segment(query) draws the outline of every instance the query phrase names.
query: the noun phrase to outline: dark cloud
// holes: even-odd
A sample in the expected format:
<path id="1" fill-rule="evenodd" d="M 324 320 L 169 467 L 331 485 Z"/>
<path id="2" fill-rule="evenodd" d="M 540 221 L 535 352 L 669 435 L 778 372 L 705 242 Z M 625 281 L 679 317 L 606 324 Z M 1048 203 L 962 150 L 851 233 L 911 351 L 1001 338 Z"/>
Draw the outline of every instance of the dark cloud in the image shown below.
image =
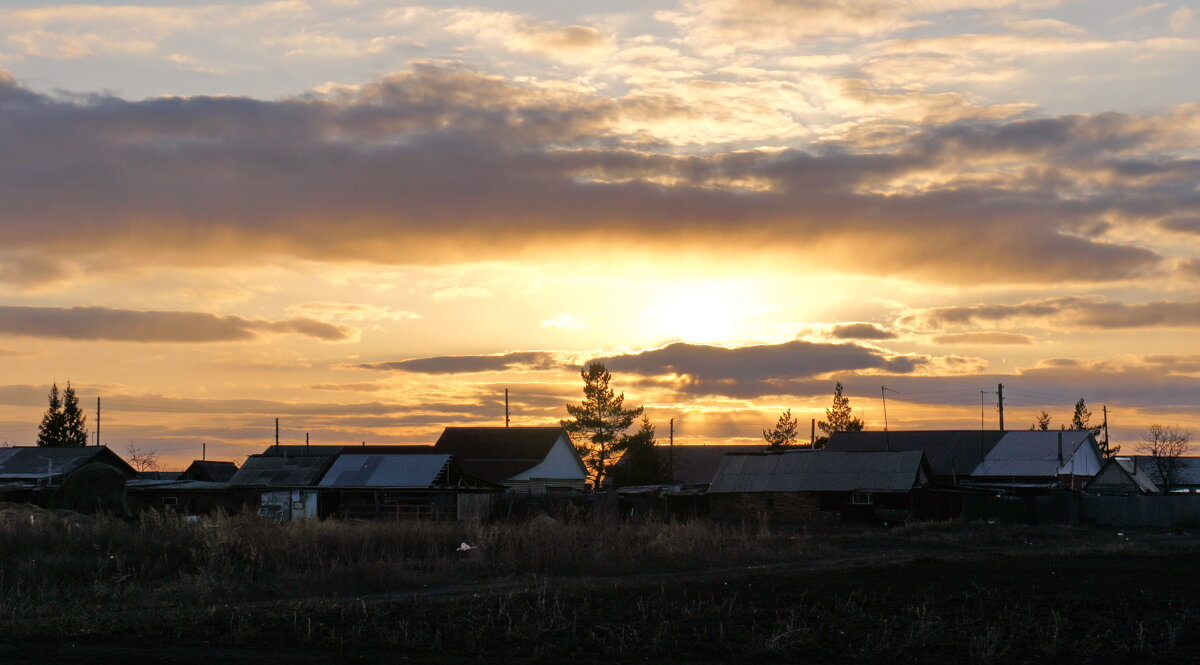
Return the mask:
<path id="1" fill-rule="evenodd" d="M 1033 343 L 1032 338 L 1022 334 L 1002 332 L 972 332 L 970 333 L 959 333 L 939 335 L 932 338 L 935 343 L 946 345 L 965 344 L 988 345 L 1029 345 Z"/>
<path id="2" fill-rule="evenodd" d="M 904 315 L 898 321 L 900 325 L 922 329 L 938 329 L 1007 323 L 1013 325 L 1021 324 L 1069 329 L 1126 329 L 1162 327 L 1171 328 L 1187 328 L 1200 327 L 1200 301 L 1158 301 L 1143 303 L 1123 303 L 1091 297 L 1070 296 L 1027 301 L 1015 304 L 953 306 L 921 310 Z"/>
<path id="3" fill-rule="evenodd" d="M 896 334 L 871 323 L 851 323 L 836 325 L 831 333 L 831 336 L 838 339 L 892 339 L 896 338 Z"/>
<path id="4" fill-rule="evenodd" d="M 339 367 L 347 368 L 434 374 L 474 373 L 525 369 L 530 370 L 556 369 L 563 366 L 553 353 L 538 351 L 530 351 L 493 355 L 439 356 L 392 361 L 344 364 Z"/>
<path id="5" fill-rule="evenodd" d="M 205 343 L 255 340 L 266 334 L 288 334 L 334 342 L 352 339 L 356 332 L 350 327 L 304 318 L 295 318 L 275 321 L 197 312 L 123 310 L 101 307 L 46 307 L 0 306 L 0 335 L 9 335 L 64 339 L 138 342 Z"/>
<path id="6" fill-rule="evenodd" d="M 1055 282 L 1059 280 L 1115 280 L 1143 274 L 1161 261 L 1149 250 L 1079 233 L 1109 215 L 1168 217 L 1195 214 L 1194 165 L 1172 153 L 1146 156 L 1154 168 L 1113 161 L 1125 151 L 1152 152 L 1162 133 L 1153 120 L 1116 114 L 927 128 L 884 153 L 831 142 L 816 150 L 689 155 L 646 152 L 643 137 L 622 137 L 616 128 L 642 118 L 694 112 L 672 99 L 617 99 L 516 85 L 494 77 L 419 65 L 363 88 L 273 102 L 229 97 L 159 98 L 133 102 L 103 96 L 60 98 L 32 93 L 8 78 L 0 80 L 0 201 L 0 244 L 25 257 L 0 270 L 0 278 L 27 284 L 58 279 L 80 268 L 37 257 L 65 257 L 85 265 L 167 262 L 222 264 L 251 261 L 263 255 L 401 263 L 454 262 L 541 252 L 586 243 L 624 249 L 633 240 L 721 252 L 746 249 L 819 253 L 831 269 L 956 281 Z M 964 163 L 985 164 L 1000 158 L 1018 158 L 1034 166 L 1014 175 L 1000 168 L 984 177 L 954 179 Z M 934 172 L 947 173 L 946 184 L 926 189 L 891 182 Z"/>
<path id="7" fill-rule="evenodd" d="M 677 343 L 643 352 L 597 359 L 614 373 L 632 373 L 648 378 L 644 385 L 669 385 L 681 391 L 697 394 L 715 394 L 746 397 L 773 394 L 791 394 L 814 377 L 835 372 L 862 370 L 876 370 L 900 374 L 909 373 L 926 362 L 925 358 L 902 356 L 888 357 L 881 351 L 852 344 L 817 343 L 798 340 L 780 344 L 730 348 L 684 343 Z"/>

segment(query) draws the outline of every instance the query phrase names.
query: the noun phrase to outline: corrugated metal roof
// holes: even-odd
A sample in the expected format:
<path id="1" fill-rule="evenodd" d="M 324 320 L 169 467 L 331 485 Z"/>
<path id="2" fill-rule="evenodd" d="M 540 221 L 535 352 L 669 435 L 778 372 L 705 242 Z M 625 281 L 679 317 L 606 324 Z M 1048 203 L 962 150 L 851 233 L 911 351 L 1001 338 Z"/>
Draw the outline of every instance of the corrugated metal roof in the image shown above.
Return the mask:
<path id="1" fill-rule="evenodd" d="M 457 465 L 466 474 L 493 483 L 501 483 L 543 462 L 561 436 L 567 436 L 562 427 L 446 427 L 434 446 L 434 451 L 453 455 Z"/>
<path id="2" fill-rule="evenodd" d="M 319 479 L 332 460 L 333 455 L 294 455 L 286 457 L 279 455 L 251 455 L 229 482 L 229 486 L 282 486 L 286 487 L 312 485 Z"/>
<path id="3" fill-rule="evenodd" d="M 934 474 L 941 476 L 964 476 L 970 473 L 1003 436 L 1004 432 L 989 430 L 894 430 L 886 431 L 834 432 L 824 450 L 841 452 L 862 451 L 923 451 Z"/>
<path id="4" fill-rule="evenodd" d="M 1133 482 L 1136 484 L 1141 491 L 1155 494 L 1159 492 L 1158 488 L 1149 476 L 1147 475 L 1145 465 L 1139 466 L 1135 460 L 1127 458 L 1115 458 L 1113 461 L 1122 468 Z"/>
<path id="5" fill-rule="evenodd" d="M 1187 456 L 1176 458 L 1177 462 L 1173 474 L 1173 488 L 1177 489 L 1181 486 L 1195 485 L 1200 486 L 1200 457 Z M 1144 455 L 1133 455 L 1125 459 L 1136 460 L 1139 470 L 1145 470 L 1153 478 L 1159 474 L 1156 463 L 1156 458 Z"/>
<path id="6" fill-rule="evenodd" d="M 1057 477 L 1060 469 L 1058 439 L 1062 435 L 1062 458 L 1064 465 L 1090 437 L 1089 430 L 1071 430 L 1049 431 L 1033 430 L 1029 431 L 1015 431 L 1006 433 L 971 473 L 971 477 Z"/>
<path id="7" fill-rule="evenodd" d="M 790 451 L 753 454 L 726 454 L 710 488 L 709 493 L 832 491 L 854 491 L 859 490 L 905 492 L 911 490 L 918 482 L 923 455 L 920 451 L 843 452 L 820 450 L 816 451 Z"/>
<path id="8" fill-rule="evenodd" d="M 449 463 L 451 455 L 445 454 L 341 454 L 320 480 L 319 485 L 323 487 L 380 487 L 403 488 L 426 488 L 436 484 Z"/>
<path id="9" fill-rule="evenodd" d="M 40 447 L 35 445 L 2 449 L 5 453 L 0 458 L 0 478 L 45 478 L 51 472 L 55 477 L 70 473 L 84 464 L 95 461 L 99 461 L 119 469 L 128 477 L 133 477 L 136 473 L 127 463 L 105 446 Z"/>

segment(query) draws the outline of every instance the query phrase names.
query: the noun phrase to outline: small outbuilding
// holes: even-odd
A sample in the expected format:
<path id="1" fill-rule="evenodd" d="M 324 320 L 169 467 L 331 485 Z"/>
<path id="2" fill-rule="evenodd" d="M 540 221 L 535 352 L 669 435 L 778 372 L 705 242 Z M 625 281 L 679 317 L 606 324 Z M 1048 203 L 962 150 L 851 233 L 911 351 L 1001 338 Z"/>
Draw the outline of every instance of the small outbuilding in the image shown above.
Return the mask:
<path id="1" fill-rule="evenodd" d="M 1117 495 L 1153 495 L 1159 493 L 1159 489 L 1150 477 L 1144 464 L 1139 468 L 1137 458 L 1119 458 L 1115 457 L 1106 461 L 1101 470 L 1083 487 L 1088 494 Z"/>

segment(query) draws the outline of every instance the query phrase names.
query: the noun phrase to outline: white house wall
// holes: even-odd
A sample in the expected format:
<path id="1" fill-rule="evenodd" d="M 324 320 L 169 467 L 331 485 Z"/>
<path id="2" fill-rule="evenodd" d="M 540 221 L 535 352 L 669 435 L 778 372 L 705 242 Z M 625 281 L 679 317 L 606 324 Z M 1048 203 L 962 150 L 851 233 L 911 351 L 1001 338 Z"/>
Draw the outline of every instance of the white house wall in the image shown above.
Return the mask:
<path id="1" fill-rule="evenodd" d="M 1090 440 L 1085 440 L 1064 463 L 1057 473 L 1061 475 L 1094 476 L 1098 473 L 1103 465 L 1098 450 L 1090 444 Z"/>
<path id="2" fill-rule="evenodd" d="M 560 479 L 564 481 L 585 481 L 587 477 L 587 472 L 576 454 L 570 441 L 564 436 L 560 436 L 542 462 L 510 478 L 509 481 L 526 481 L 537 479 L 548 483 Z"/>

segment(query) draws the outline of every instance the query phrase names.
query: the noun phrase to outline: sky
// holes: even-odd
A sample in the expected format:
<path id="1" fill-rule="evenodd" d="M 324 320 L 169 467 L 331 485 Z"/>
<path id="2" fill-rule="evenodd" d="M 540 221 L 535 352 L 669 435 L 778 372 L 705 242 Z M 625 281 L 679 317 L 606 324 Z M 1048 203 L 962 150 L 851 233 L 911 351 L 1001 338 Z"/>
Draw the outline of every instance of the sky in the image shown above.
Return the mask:
<path id="1" fill-rule="evenodd" d="M 503 425 L 506 388 L 514 425 L 555 425 L 581 397 L 580 366 L 602 359 L 628 403 L 643 406 L 664 440 L 672 418 L 679 443 L 757 443 L 785 408 L 805 423 L 823 416 L 838 381 L 870 429 L 998 427 L 997 388 L 1003 383 L 1006 428 L 1027 428 L 1041 408 L 1063 425 L 1080 397 L 1128 453 L 1151 422 L 1200 429 L 1200 3 L 1091 0 L 702 0 L 589 3 L 513 0 L 463 4 L 354 0 L 57 2 L 10 0 L 0 10 L 0 443 L 32 444 L 51 382 L 72 383 L 108 446 L 157 451 L 167 467 L 182 467 L 206 445 L 209 459 L 242 459 L 272 442 L 277 417 L 283 443 L 428 443 L 448 425 Z"/>

